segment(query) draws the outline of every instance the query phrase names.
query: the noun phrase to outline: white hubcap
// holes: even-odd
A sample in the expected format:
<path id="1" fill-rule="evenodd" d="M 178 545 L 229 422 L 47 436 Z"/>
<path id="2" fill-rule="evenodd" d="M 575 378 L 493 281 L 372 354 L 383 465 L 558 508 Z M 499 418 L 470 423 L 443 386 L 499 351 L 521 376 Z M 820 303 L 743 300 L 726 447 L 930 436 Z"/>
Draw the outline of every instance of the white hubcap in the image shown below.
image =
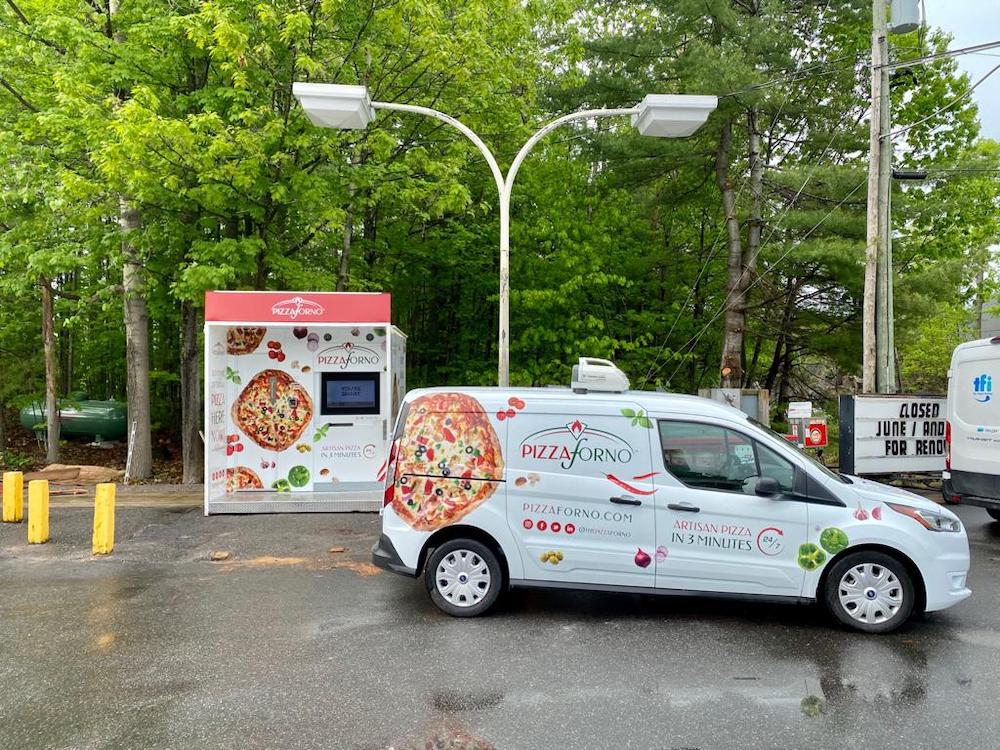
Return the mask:
<path id="1" fill-rule="evenodd" d="M 883 566 L 871 563 L 863 563 L 848 570 L 842 577 L 838 588 L 839 600 L 845 611 L 855 620 L 868 624 L 880 624 L 892 619 L 903 604 L 903 590 L 900 582 L 892 572 Z"/>
<path id="2" fill-rule="evenodd" d="M 470 607 L 480 602 L 490 589 L 491 577 L 487 564 L 479 555 L 467 549 L 458 549 L 450 552 L 442 559 L 437 568 L 435 580 L 437 589 L 443 598 L 455 606 Z"/>

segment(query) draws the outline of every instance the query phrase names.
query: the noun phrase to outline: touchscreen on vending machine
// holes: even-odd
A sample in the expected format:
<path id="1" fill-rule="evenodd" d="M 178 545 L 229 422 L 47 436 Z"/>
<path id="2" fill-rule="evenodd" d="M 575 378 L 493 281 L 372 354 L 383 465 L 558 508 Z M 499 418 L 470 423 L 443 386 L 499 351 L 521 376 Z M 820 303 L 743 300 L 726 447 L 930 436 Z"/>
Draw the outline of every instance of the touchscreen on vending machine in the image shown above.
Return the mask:
<path id="1" fill-rule="evenodd" d="M 363 373 L 322 373 L 321 388 L 321 415 L 375 415 L 380 413 L 379 372 Z"/>

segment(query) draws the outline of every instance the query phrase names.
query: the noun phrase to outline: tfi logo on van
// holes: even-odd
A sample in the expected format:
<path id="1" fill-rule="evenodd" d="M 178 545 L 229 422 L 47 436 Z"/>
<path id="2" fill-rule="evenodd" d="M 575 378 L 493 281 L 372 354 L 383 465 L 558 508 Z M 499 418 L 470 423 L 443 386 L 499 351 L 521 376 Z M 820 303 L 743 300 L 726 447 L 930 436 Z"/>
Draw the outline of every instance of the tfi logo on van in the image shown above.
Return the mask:
<path id="1" fill-rule="evenodd" d="M 992 378 L 989 374 L 983 373 L 973 379 L 973 393 L 975 400 L 981 403 L 985 403 L 990 401 L 992 397 Z"/>
<path id="2" fill-rule="evenodd" d="M 631 462 L 633 455 L 633 450 L 627 442 L 612 433 L 589 428 L 582 420 L 577 419 L 561 427 L 545 429 L 524 437 L 520 445 L 520 454 L 522 458 L 549 461 L 558 461 L 561 468 L 568 470 L 578 462 L 594 462 L 624 464 Z"/>
<path id="3" fill-rule="evenodd" d="M 323 315 L 324 310 L 323 306 L 316 302 L 304 298 L 300 296 L 295 297 L 277 302 L 272 306 L 272 315 L 280 317 L 287 317 L 293 320 L 303 317 L 313 317 Z"/>
<path id="4" fill-rule="evenodd" d="M 317 365 L 333 366 L 343 370 L 352 365 L 363 365 L 367 366 L 378 365 L 381 357 L 377 351 L 348 342 L 344 344 L 326 349 L 318 353 L 316 359 Z"/>

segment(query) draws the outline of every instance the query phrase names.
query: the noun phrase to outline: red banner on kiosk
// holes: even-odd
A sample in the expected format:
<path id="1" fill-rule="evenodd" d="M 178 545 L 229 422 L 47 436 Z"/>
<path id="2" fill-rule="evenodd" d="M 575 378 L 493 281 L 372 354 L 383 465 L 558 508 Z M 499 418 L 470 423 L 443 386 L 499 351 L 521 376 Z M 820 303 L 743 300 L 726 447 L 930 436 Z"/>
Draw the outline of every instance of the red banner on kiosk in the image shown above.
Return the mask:
<path id="1" fill-rule="evenodd" d="M 224 291 L 206 293 L 205 304 L 205 320 L 238 323 L 390 323 L 391 294 L 386 293 L 278 292 Z"/>

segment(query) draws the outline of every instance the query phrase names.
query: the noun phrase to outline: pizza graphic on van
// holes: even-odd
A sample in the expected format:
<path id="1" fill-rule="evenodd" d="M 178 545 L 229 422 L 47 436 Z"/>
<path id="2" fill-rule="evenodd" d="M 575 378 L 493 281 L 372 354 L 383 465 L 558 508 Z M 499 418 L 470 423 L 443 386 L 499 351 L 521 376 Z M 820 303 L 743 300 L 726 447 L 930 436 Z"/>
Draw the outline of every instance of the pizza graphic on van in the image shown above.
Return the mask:
<path id="1" fill-rule="evenodd" d="M 397 453 L 392 506 L 397 515 L 415 530 L 431 531 L 458 521 L 493 495 L 503 477 L 504 464 L 500 442 L 487 414 L 478 400 L 465 394 L 444 392 L 421 396 L 409 404 Z"/>

